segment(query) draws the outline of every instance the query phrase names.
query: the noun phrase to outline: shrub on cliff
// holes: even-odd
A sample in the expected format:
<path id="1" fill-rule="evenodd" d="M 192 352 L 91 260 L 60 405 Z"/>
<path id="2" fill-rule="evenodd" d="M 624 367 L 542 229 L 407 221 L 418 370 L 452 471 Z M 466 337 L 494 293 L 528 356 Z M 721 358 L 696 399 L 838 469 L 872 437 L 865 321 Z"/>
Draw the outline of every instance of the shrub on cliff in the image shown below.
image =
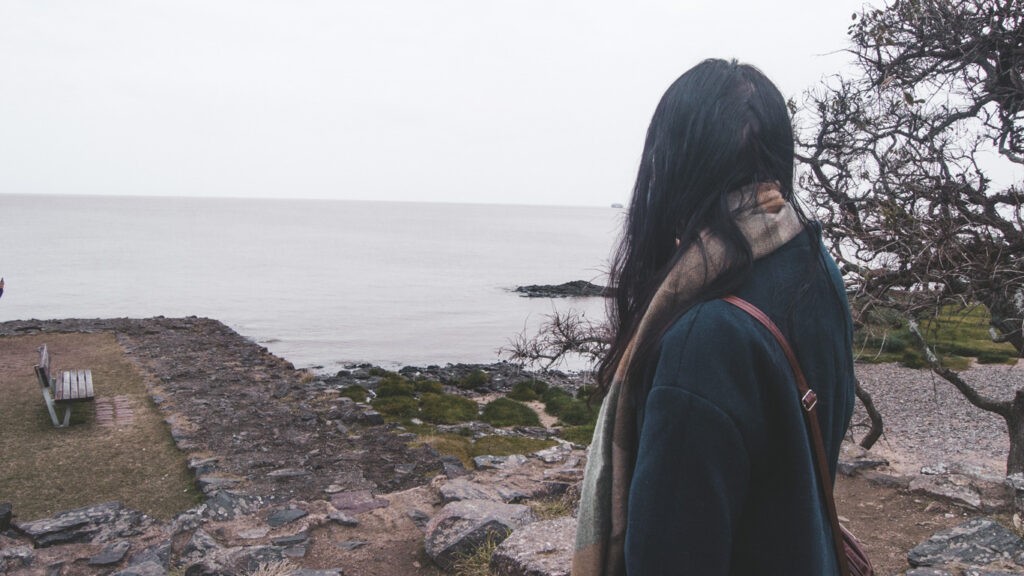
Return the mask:
<path id="1" fill-rule="evenodd" d="M 545 411 L 549 414 L 555 416 L 561 416 L 562 412 L 573 402 L 573 397 L 567 391 L 555 387 L 551 387 L 543 394 L 541 398 L 545 405 Z"/>
<path id="2" fill-rule="evenodd" d="M 424 380 L 417 380 L 413 382 L 414 391 L 418 393 L 442 394 L 444 390 L 442 384 L 436 381 L 423 379 Z"/>
<path id="3" fill-rule="evenodd" d="M 365 388 L 359 385 L 351 385 L 341 389 L 340 394 L 341 396 L 350 398 L 354 401 L 364 403 L 366 402 L 370 392 Z"/>
<path id="4" fill-rule="evenodd" d="M 540 426 L 539 416 L 531 408 L 517 401 L 507 398 L 499 398 L 486 405 L 483 411 L 482 418 L 485 422 L 497 427 L 514 426 Z"/>
<path id="5" fill-rule="evenodd" d="M 387 416 L 398 419 L 410 419 L 418 416 L 419 410 L 418 401 L 410 396 L 391 396 L 387 397 L 379 397 L 373 400 L 372 405 L 378 412 Z"/>
<path id="6" fill-rule="evenodd" d="M 538 400 L 537 399 L 548 390 L 548 384 L 540 380 L 534 379 L 520 382 L 514 385 L 508 397 L 516 400 L 525 402 Z"/>
<path id="7" fill-rule="evenodd" d="M 403 379 L 387 379 L 380 384 L 376 390 L 376 394 L 378 398 L 402 396 L 411 397 L 414 395 L 414 386 Z"/>
<path id="8" fill-rule="evenodd" d="M 479 388 L 487 384 L 490 380 L 490 376 L 482 370 L 476 369 L 460 379 L 456 382 L 456 386 L 462 389 L 470 390 Z"/>
<path id="9" fill-rule="evenodd" d="M 422 420 L 436 424 L 454 424 L 477 419 L 479 410 L 478 405 L 474 401 L 460 396 L 445 394 L 428 393 L 422 395 L 420 401 L 421 405 L 420 416 Z"/>

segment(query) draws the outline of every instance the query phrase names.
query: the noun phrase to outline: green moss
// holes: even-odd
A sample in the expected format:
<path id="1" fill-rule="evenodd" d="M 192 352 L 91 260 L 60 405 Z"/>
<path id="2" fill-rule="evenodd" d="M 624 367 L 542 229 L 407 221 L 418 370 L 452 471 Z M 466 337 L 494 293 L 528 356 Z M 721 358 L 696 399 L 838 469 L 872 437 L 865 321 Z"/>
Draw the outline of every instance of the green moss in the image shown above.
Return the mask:
<path id="1" fill-rule="evenodd" d="M 359 385 L 352 385 L 341 389 L 340 394 L 342 396 L 347 397 L 357 402 L 365 403 L 369 395 L 369 391 L 365 388 Z"/>
<path id="2" fill-rule="evenodd" d="M 508 398 L 499 398 L 485 405 L 482 416 L 482 420 L 494 426 L 500 427 L 509 426 L 540 426 L 538 414 L 524 404 Z"/>
<path id="3" fill-rule="evenodd" d="M 376 410 L 385 415 L 397 419 L 410 419 L 418 416 L 419 408 L 417 400 L 414 398 L 406 396 L 391 396 L 389 397 L 379 397 L 373 400 L 372 405 Z"/>
<path id="4" fill-rule="evenodd" d="M 477 403 L 469 399 L 454 395 L 429 393 L 422 396 L 420 418 L 425 421 L 437 424 L 454 424 L 477 419 L 479 409 Z"/>
<path id="5" fill-rule="evenodd" d="M 476 369 L 459 380 L 456 384 L 457 387 L 468 390 L 480 388 L 488 383 L 490 379 L 490 376 L 482 370 Z"/>
<path id="6" fill-rule="evenodd" d="M 559 436 L 565 440 L 580 445 L 588 445 L 591 443 L 595 427 L 593 423 L 588 425 L 567 427 L 563 428 Z"/>
<path id="7" fill-rule="evenodd" d="M 452 434 L 436 434 L 438 435 L 423 436 L 414 443 L 428 445 L 435 449 L 439 454 L 457 457 L 468 470 L 473 468 L 472 440 L 463 436 Z"/>

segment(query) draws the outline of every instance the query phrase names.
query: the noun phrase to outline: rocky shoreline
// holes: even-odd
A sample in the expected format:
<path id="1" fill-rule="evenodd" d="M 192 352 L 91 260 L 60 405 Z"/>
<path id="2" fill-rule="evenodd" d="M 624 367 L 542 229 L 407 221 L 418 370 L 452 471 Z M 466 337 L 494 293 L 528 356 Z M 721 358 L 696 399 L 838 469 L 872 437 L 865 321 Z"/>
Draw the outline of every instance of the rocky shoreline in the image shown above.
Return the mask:
<path id="1" fill-rule="evenodd" d="M 308 576 L 434 574 L 450 569 L 455 559 L 490 537 L 512 534 L 495 552 L 491 566 L 501 575 L 565 575 L 572 534 L 571 495 L 586 459 L 583 448 L 559 440 L 553 448 L 518 456 L 476 458 L 474 470 L 413 441 L 417 435 L 386 421 L 371 407 L 340 395 L 339 390 L 354 383 L 371 390 L 381 379 L 372 365 L 353 366 L 334 375 L 319 376 L 298 369 L 214 320 L 192 318 L 26 321 L 0 323 L 0 336 L 57 332 L 111 332 L 144 375 L 151 398 L 164 416 L 176 445 L 185 453 L 206 501 L 164 523 L 114 503 L 105 503 L 36 520 L 12 519 L 0 506 L 0 574 L 107 574 L 148 576 L 182 569 L 188 575 L 252 572 L 257 566 L 290 561 L 294 573 Z M 938 470 L 912 477 L 887 471 L 887 463 L 873 455 L 846 450 L 841 470 L 944 499 L 973 510 L 1006 513 L 1014 495 L 996 478 L 987 483 L 967 470 Z M 964 543 L 964 534 L 987 534 L 1002 543 L 1002 569 L 975 574 L 1024 574 L 1024 543 L 989 523 L 941 536 L 916 554 L 920 567 L 907 574 L 959 574 L 959 569 L 941 567 L 965 558 L 943 555 L 941 540 L 954 550 L 974 549 Z M 483 392 L 502 394 L 533 375 L 510 364 L 406 367 L 402 374 L 427 376 L 457 393 L 454 383 L 481 369 L 492 375 Z M 553 373 L 543 377 L 553 385 L 572 389 L 583 384 L 576 375 Z M 533 428 L 501 432 L 553 439 L 552 430 Z M 484 423 L 461 427 L 461 434 L 495 434 Z M 558 516 L 549 519 L 538 504 L 563 508 Z"/>

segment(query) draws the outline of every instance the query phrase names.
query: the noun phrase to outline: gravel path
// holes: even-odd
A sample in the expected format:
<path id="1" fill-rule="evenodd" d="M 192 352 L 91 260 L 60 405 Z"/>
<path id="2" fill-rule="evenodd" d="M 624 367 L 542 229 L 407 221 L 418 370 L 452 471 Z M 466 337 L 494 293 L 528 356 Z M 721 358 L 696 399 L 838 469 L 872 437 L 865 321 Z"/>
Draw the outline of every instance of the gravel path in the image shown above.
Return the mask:
<path id="1" fill-rule="evenodd" d="M 893 469 L 902 474 L 917 474 L 924 465 L 933 466 L 942 463 L 955 467 L 964 466 L 989 474 L 999 476 L 1005 474 L 1005 462 L 1009 445 L 1005 423 L 1001 417 L 974 407 L 948 382 L 928 370 L 909 369 L 895 364 L 861 364 L 857 365 L 857 374 L 863 387 L 871 394 L 884 420 L 885 433 L 872 450 L 888 458 Z M 1011 399 L 1016 390 L 1024 387 L 1024 362 L 1016 366 L 996 365 L 976 365 L 961 374 L 965 381 L 974 386 L 984 395 L 997 399 Z M 858 401 L 851 428 L 858 441 L 867 431 L 867 416 Z"/>

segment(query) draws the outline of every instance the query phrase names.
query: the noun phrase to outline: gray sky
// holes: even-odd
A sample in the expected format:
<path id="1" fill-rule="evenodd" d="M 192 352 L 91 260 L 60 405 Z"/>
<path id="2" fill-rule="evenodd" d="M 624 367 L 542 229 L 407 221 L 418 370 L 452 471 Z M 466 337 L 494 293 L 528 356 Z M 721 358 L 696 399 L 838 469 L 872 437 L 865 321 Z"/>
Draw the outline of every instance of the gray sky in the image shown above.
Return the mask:
<path id="1" fill-rule="evenodd" d="M 845 67 L 846 30 L 862 0 L 675 0 L 367 0 L 358 2 L 343 0 L 0 0 L 0 193 L 180 195 L 600 205 L 627 201 L 649 117 L 665 88 L 682 72 L 705 57 L 734 57 L 760 67 L 789 97 Z"/>

